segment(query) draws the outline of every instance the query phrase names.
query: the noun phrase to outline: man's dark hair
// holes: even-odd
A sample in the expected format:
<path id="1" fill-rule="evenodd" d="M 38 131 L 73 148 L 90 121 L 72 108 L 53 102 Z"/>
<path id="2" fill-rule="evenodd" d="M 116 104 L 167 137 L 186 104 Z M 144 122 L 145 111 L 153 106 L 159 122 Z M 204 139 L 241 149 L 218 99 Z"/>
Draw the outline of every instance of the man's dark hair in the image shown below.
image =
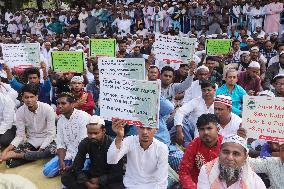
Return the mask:
<path id="1" fill-rule="evenodd" d="M 35 84 L 28 84 L 24 85 L 24 86 L 21 90 L 21 95 L 25 94 L 23 93 L 26 92 L 31 93 L 35 95 L 36 96 L 38 95 L 39 91 L 39 85 Z"/>
<path id="2" fill-rule="evenodd" d="M 212 56 L 207 56 L 206 58 L 206 62 L 209 61 L 216 61 L 216 58 Z"/>
<path id="3" fill-rule="evenodd" d="M 32 67 L 34 68 L 29 68 L 25 69 L 24 74 L 25 77 L 27 77 L 32 74 L 36 74 L 39 78 L 40 77 L 40 73 L 38 68 L 36 68 Z"/>
<path id="4" fill-rule="evenodd" d="M 278 43 L 276 50 L 277 49 L 278 49 L 283 46 L 284 46 L 284 43 Z"/>
<path id="5" fill-rule="evenodd" d="M 218 117 L 214 114 L 202 114 L 198 119 L 196 124 L 197 126 L 197 128 L 199 128 L 203 126 L 208 125 L 210 123 L 218 124 L 219 122 L 219 121 Z"/>
<path id="6" fill-rule="evenodd" d="M 173 75 L 175 71 L 172 67 L 168 66 L 166 66 L 162 68 L 161 73 L 162 74 L 164 73 L 162 72 L 169 71 L 173 72 Z"/>
<path id="7" fill-rule="evenodd" d="M 236 43 L 240 43 L 240 41 L 236 39 L 234 40 L 233 40 L 232 44 Z"/>
<path id="8" fill-rule="evenodd" d="M 180 64 L 180 68 L 186 67 L 190 67 L 189 66 L 188 64 Z"/>
<path id="9" fill-rule="evenodd" d="M 215 83 L 212 82 L 208 80 L 205 80 L 200 83 L 201 89 L 203 89 L 207 87 L 212 87 L 214 90 L 216 87 Z"/>
<path id="10" fill-rule="evenodd" d="M 271 82 L 271 84 L 273 84 L 277 82 L 277 80 L 282 79 L 284 78 L 284 76 L 280 75 L 281 76 L 277 76 L 277 77 L 272 79 Z"/>
<path id="11" fill-rule="evenodd" d="M 74 103 L 76 100 L 75 96 L 71 93 L 67 92 L 63 92 L 63 93 L 58 94 L 57 99 L 61 98 L 66 97 L 66 100 L 70 103 Z"/>

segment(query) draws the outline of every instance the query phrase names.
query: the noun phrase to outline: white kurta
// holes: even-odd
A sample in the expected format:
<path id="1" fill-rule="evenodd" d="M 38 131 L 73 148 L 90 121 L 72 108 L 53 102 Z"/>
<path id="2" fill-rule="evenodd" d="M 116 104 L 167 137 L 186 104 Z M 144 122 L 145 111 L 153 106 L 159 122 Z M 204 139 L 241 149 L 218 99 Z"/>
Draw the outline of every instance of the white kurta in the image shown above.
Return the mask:
<path id="1" fill-rule="evenodd" d="M 85 32 L 86 28 L 86 25 L 85 20 L 88 16 L 87 12 L 85 12 L 85 14 L 81 12 L 79 15 L 78 19 L 80 22 L 80 30 L 79 28 L 80 33 Z"/>

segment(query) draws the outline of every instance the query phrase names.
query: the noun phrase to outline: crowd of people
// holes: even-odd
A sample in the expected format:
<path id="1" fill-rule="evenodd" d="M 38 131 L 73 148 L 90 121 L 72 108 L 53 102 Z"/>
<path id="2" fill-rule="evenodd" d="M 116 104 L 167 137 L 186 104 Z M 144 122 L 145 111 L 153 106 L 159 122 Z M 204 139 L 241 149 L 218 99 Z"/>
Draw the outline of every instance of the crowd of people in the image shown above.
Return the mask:
<path id="1" fill-rule="evenodd" d="M 127 188 L 134 189 L 158 189 L 175 188 L 192 189 L 261 188 L 281 189 L 284 185 L 284 145 L 280 143 L 255 139 L 247 139 L 247 131 L 242 127 L 243 99 L 246 95 L 284 98 L 284 24 L 283 1 L 276 0 L 226 1 L 222 0 L 166 1 L 147 1 L 143 2 L 129 0 L 125 1 L 97 2 L 94 7 L 72 7 L 68 10 L 62 9 L 37 10 L 27 9 L 14 12 L 7 10 L 1 17 L 0 38 L 1 44 L 40 43 L 40 66 L 27 68 L 9 67 L 1 51 L 0 70 L 0 145 L 2 149 L 0 161 L 10 168 L 17 167 L 39 159 L 48 159 L 47 163 L 43 166 L 43 175 L 47 177 L 61 176 L 62 187 L 70 189 L 113 189 Z M 98 67 L 98 57 L 89 56 L 90 41 L 94 38 L 116 38 L 116 58 L 145 58 L 146 79 L 150 81 L 161 81 L 161 89 L 159 127 L 129 125 L 126 121 L 121 119 L 105 120 L 100 116 L 100 71 Z M 165 62 L 166 66 L 160 67 L 160 61 L 155 56 L 152 47 L 155 42 L 155 34 L 160 34 L 197 39 L 192 60 L 183 64 L 176 70 L 170 66 L 170 62 Z M 83 73 L 66 72 L 61 73 L 53 71 L 51 53 L 57 51 L 79 51 L 85 54 L 85 69 Z M 206 55 L 206 39 L 232 39 L 231 51 L 227 54 L 216 56 Z M 237 65 L 237 68 L 223 69 L 231 65 Z M 4 176 L 0 174 L 0 183 Z"/>

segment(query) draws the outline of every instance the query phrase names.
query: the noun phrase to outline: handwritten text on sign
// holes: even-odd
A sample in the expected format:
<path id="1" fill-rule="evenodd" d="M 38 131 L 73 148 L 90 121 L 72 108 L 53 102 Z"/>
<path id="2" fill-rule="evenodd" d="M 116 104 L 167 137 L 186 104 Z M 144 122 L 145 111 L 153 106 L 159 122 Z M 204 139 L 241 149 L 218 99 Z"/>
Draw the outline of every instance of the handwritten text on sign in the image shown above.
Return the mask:
<path id="1" fill-rule="evenodd" d="M 40 48 L 39 43 L 23 43 L 19 44 L 2 44 L 3 59 L 9 67 L 13 67 L 23 65 L 31 65 L 37 67 L 39 67 L 40 63 Z"/>
<path id="2" fill-rule="evenodd" d="M 100 82 L 102 82 L 100 96 L 100 113 L 102 117 L 108 120 L 112 120 L 112 118 L 116 118 L 128 120 L 132 120 L 136 126 L 147 126 L 151 127 L 158 128 L 159 120 L 159 112 L 160 92 L 161 88 L 160 85 L 160 81 L 144 81 L 140 80 L 118 79 L 105 78 Z"/>
<path id="3" fill-rule="evenodd" d="M 153 45 L 154 53 L 156 58 L 161 61 L 180 64 L 183 63 L 188 63 L 192 58 L 195 48 L 195 44 L 197 40 L 196 38 L 181 37 L 175 36 L 170 36 L 166 35 L 156 34 L 155 37 L 155 42 Z"/>
<path id="4" fill-rule="evenodd" d="M 116 40 L 114 39 L 91 39 L 90 42 L 90 56 L 96 56 L 100 57 L 101 56 L 111 57 L 115 57 L 116 47 Z"/>
<path id="5" fill-rule="evenodd" d="M 253 138 L 269 140 L 269 141 L 284 142 L 284 99 L 280 97 L 270 98 L 271 97 L 257 96 L 258 97 L 244 96 L 243 113 L 243 126 L 247 129 L 248 133 L 248 137 Z"/>
<path id="6" fill-rule="evenodd" d="M 102 78 L 106 77 L 106 78 L 110 77 L 114 77 L 116 78 L 120 77 L 131 79 L 145 80 L 145 60 L 142 58 L 127 58 L 125 59 L 121 58 L 117 58 L 103 57 L 98 59 L 98 63 L 100 71 L 100 77 Z"/>
<path id="7" fill-rule="evenodd" d="M 84 56 L 83 52 L 75 52 L 59 51 L 55 51 L 51 53 L 52 59 L 52 66 L 54 71 L 63 72 L 70 71 L 74 72 L 81 73 L 84 71 Z"/>
<path id="8" fill-rule="evenodd" d="M 232 41 L 231 39 L 207 39 L 206 42 L 206 51 L 207 55 L 224 55 L 229 53 L 231 49 Z"/>

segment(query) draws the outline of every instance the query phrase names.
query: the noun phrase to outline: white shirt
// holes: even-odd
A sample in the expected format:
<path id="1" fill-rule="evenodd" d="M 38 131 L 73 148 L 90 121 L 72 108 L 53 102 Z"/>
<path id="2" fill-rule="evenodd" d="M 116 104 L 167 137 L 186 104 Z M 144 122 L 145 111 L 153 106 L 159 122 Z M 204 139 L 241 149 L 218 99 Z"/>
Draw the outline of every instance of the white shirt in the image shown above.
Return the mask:
<path id="1" fill-rule="evenodd" d="M 268 175 L 270 181 L 271 187 L 270 185 L 269 189 L 279 189 L 283 188 L 284 184 L 284 165 L 279 157 L 266 157 L 265 159 L 259 158 L 249 158 L 248 161 L 253 170 L 257 173 L 264 173 Z"/>
<path id="2" fill-rule="evenodd" d="M 19 106 L 20 104 L 19 100 L 17 100 L 18 96 L 18 92 L 13 89 L 10 85 L 2 82 L 0 82 L 0 93 L 4 94 L 4 95 L 8 96 L 12 99 L 16 106 Z"/>
<path id="3" fill-rule="evenodd" d="M 0 134 L 4 134 L 9 128 L 10 130 L 14 121 L 15 113 L 15 104 L 10 97 L 7 96 L 0 92 Z"/>
<path id="4" fill-rule="evenodd" d="M 279 62 L 279 55 L 275 55 L 277 56 L 272 57 L 269 62 L 268 65 L 268 67 L 275 63 Z"/>
<path id="5" fill-rule="evenodd" d="M 31 112 L 26 105 L 22 105 L 16 112 L 16 128 L 17 126 L 16 136 L 11 144 L 16 147 L 23 142 L 26 137 L 28 143 L 32 144 L 36 148 L 41 147 L 39 148 L 45 149 L 55 138 L 56 131 L 55 122 L 55 113 L 53 109 L 50 105 L 38 101 L 37 103 L 38 107 L 35 112 Z"/>
<path id="6" fill-rule="evenodd" d="M 115 139 L 112 143 L 107 153 L 107 164 L 117 164 L 120 159 L 127 153 L 127 158 L 126 171 L 123 182 L 126 188 L 131 189 L 167 189 L 168 165 L 168 147 L 163 143 L 154 138 L 152 143 L 146 151 L 140 145 L 139 138 L 137 135 L 127 137 L 122 141 L 121 148 L 118 150 L 115 144 Z"/>
<path id="7" fill-rule="evenodd" d="M 64 115 L 60 115 L 60 117 L 57 124 L 57 134 L 56 139 L 57 149 L 61 148 L 66 149 L 66 153 L 65 160 L 74 160 L 75 157 L 78 151 L 78 146 L 81 141 L 82 140 L 87 137 L 87 132 L 86 125 L 89 124 L 91 116 L 87 113 L 83 111 L 75 109 L 74 110 L 72 114 L 68 120 Z"/>
<path id="8" fill-rule="evenodd" d="M 241 123 L 242 123 L 242 119 L 240 117 L 233 113 L 231 113 L 231 119 L 229 123 L 223 128 L 219 125 L 218 126 L 219 130 L 219 134 L 223 136 L 224 137 L 229 136 L 233 134 L 237 134 L 237 130 L 238 130 Z"/>
<path id="9" fill-rule="evenodd" d="M 198 175 L 198 180 L 197 189 L 210 189 L 210 185 L 209 178 L 206 172 L 206 167 L 207 166 L 203 165 L 200 170 L 199 177 Z M 252 178 L 254 179 L 249 181 L 254 185 L 254 188 L 252 189 L 266 189 L 266 188 L 263 182 L 260 177 L 256 175 L 257 174 L 253 172 Z M 221 188 L 217 188 L 220 189 L 240 189 L 242 188 L 240 184 L 240 180 L 239 180 L 232 185 L 228 187 L 227 186 L 225 182 L 221 182 Z"/>
<path id="10" fill-rule="evenodd" d="M 195 125 L 199 116 L 203 115 L 201 114 L 206 114 L 210 113 L 214 114 L 214 102 L 208 109 L 207 106 L 204 100 L 201 95 L 201 97 L 195 98 L 188 102 L 183 104 L 177 111 L 174 118 L 174 125 L 182 125 L 183 117 L 189 114 L 190 114 L 189 120 Z"/>

